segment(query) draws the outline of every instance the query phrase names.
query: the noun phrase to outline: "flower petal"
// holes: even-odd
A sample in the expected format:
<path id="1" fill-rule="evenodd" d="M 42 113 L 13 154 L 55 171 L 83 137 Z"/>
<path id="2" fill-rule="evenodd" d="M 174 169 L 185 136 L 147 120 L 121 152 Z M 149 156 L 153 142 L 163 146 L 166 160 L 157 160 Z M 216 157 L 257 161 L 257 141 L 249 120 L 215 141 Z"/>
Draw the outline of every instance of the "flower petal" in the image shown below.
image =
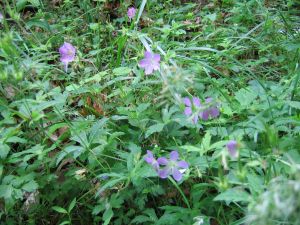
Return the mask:
<path id="1" fill-rule="evenodd" d="M 218 108 L 216 107 L 211 107 L 210 110 L 210 116 L 213 118 L 217 118 L 219 116 L 220 112 Z"/>
<path id="2" fill-rule="evenodd" d="M 170 159 L 174 161 L 178 160 L 179 156 L 178 152 L 176 151 L 172 151 L 170 154 Z"/>
<path id="3" fill-rule="evenodd" d="M 144 158 L 144 159 L 148 164 L 152 164 L 154 161 L 155 160 L 152 152 L 148 150 L 147 149 L 147 154 Z"/>
<path id="4" fill-rule="evenodd" d="M 154 70 L 159 70 L 160 68 L 160 64 L 156 62 L 152 62 L 152 66 Z"/>
<path id="5" fill-rule="evenodd" d="M 186 98 L 183 98 L 183 101 L 185 105 L 191 107 L 191 101 L 188 97 L 184 97 Z"/>
<path id="6" fill-rule="evenodd" d="M 176 168 L 174 168 L 172 174 L 173 178 L 177 181 L 180 181 L 182 178 L 182 173 Z"/>
<path id="7" fill-rule="evenodd" d="M 192 115 L 192 108 L 190 107 L 186 107 L 184 111 L 184 113 L 187 117 L 188 116 Z"/>
<path id="8" fill-rule="evenodd" d="M 186 169 L 190 166 L 189 165 L 186 161 L 181 160 L 183 161 L 179 161 L 177 164 L 177 166 L 181 168 Z"/>
<path id="9" fill-rule="evenodd" d="M 159 170 L 158 173 L 159 177 L 163 179 L 167 178 L 169 175 L 169 170 L 167 169 L 161 169 L 163 170 Z"/>
<path id="10" fill-rule="evenodd" d="M 237 141 L 233 140 L 230 140 L 226 145 L 227 148 L 229 153 L 232 158 L 236 158 L 238 157 L 238 153 L 237 149 L 238 145 Z"/>
<path id="11" fill-rule="evenodd" d="M 152 73 L 153 72 L 153 68 L 152 65 L 149 65 L 145 67 L 145 74 L 148 75 Z"/>
<path id="12" fill-rule="evenodd" d="M 145 59 L 141 59 L 143 60 L 140 60 L 139 65 L 140 67 L 144 68 L 148 66 L 149 65 L 149 61 Z"/>
<path id="13" fill-rule="evenodd" d="M 237 146 L 237 141 L 233 140 L 230 140 L 226 145 L 226 146 L 228 149 L 229 150 L 236 150 Z"/>
<path id="14" fill-rule="evenodd" d="M 167 165 L 168 164 L 168 160 L 164 157 L 161 157 L 157 159 L 157 162 L 161 165 Z"/>
<path id="15" fill-rule="evenodd" d="M 199 98 L 197 97 L 193 97 L 193 102 L 194 106 L 199 107 L 201 107 L 201 103 Z"/>
<path id="16" fill-rule="evenodd" d="M 197 124 L 199 118 L 198 115 L 195 115 L 193 119 L 193 123 L 196 124 Z"/>
<path id="17" fill-rule="evenodd" d="M 204 111 L 199 113 L 200 118 L 205 121 L 208 120 L 209 116 L 209 110 L 204 110 Z"/>
<path id="18" fill-rule="evenodd" d="M 158 63 L 159 63 L 161 58 L 159 54 L 153 54 L 153 60 Z"/>
<path id="19" fill-rule="evenodd" d="M 153 55 L 150 51 L 145 51 L 144 55 L 145 59 L 151 60 L 151 59 Z"/>
<path id="20" fill-rule="evenodd" d="M 210 97 L 209 97 L 205 99 L 206 104 L 207 103 L 210 103 L 214 100 Z"/>

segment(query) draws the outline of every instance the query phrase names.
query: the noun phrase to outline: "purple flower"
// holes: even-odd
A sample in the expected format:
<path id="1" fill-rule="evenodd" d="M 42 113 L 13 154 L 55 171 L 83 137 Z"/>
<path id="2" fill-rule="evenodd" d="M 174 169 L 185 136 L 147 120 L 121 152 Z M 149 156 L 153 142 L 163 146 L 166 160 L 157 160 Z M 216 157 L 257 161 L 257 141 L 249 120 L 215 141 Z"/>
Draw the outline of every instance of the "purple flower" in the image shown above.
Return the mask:
<path id="1" fill-rule="evenodd" d="M 60 56 L 60 61 L 64 63 L 65 67 L 65 70 L 67 73 L 68 63 L 74 61 L 76 50 L 74 46 L 72 44 L 65 42 L 59 49 Z"/>
<path id="2" fill-rule="evenodd" d="M 191 100 L 187 97 L 186 96 L 183 100 L 184 105 L 185 103 L 185 108 L 184 113 L 186 116 L 190 116 L 194 113 L 196 113 L 193 118 L 193 122 L 195 125 L 198 121 L 199 117 L 204 120 L 208 120 L 210 118 L 215 118 L 219 116 L 219 110 L 217 105 L 213 105 L 208 107 L 205 105 L 207 105 L 211 104 L 212 100 L 212 98 L 207 98 L 205 101 L 205 103 L 207 104 L 203 105 L 198 97 L 193 97 L 192 99 L 192 103 Z M 195 110 L 195 112 L 192 111 Z"/>
<path id="3" fill-rule="evenodd" d="M 139 62 L 139 66 L 145 69 L 145 74 L 148 75 L 152 73 L 153 71 L 158 70 L 159 70 L 160 66 L 160 56 L 159 54 L 155 54 L 149 51 L 146 51 L 144 54 L 144 59 L 143 59 Z"/>
<path id="4" fill-rule="evenodd" d="M 189 166 L 187 162 L 182 160 L 180 161 L 178 161 L 179 157 L 179 155 L 177 151 L 172 151 L 170 154 L 170 158 L 168 159 L 164 157 L 161 157 L 157 159 L 158 164 L 164 166 L 164 168 L 163 169 L 159 169 L 158 172 L 159 177 L 163 178 L 164 179 L 168 177 L 170 174 L 176 181 L 180 181 L 182 178 L 182 172 L 180 172 L 179 168 L 186 169 L 189 167 Z"/>
<path id="5" fill-rule="evenodd" d="M 145 161 L 149 164 L 156 170 L 160 169 L 159 168 L 159 165 L 157 161 L 154 157 L 152 152 L 149 150 L 147 150 L 147 154 L 144 158 Z"/>
<path id="6" fill-rule="evenodd" d="M 127 14 L 130 20 L 133 18 L 134 18 L 134 17 L 136 13 L 136 9 L 134 7 L 130 7 L 127 12 Z"/>
<path id="7" fill-rule="evenodd" d="M 198 97 L 194 97 L 192 98 L 193 104 L 192 104 L 191 100 L 187 97 L 186 96 L 183 100 L 184 103 L 186 107 L 185 106 L 184 114 L 187 116 L 191 116 L 193 113 L 193 105 L 194 107 L 195 108 L 199 108 L 201 107 L 201 103 L 199 98 Z M 198 117 L 200 116 L 196 115 L 193 117 L 193 121 L 195 125 L 198 121 Z"/>
<path id="8" fill-rule="evenodd" d="M 237 149 L 238 145 L 237 141 L 233 140 L 230 140 L 226 145 L 228 151 L 230 156 L 233 158 L 237 158 L 238 157 L 238 153 Z"/>
<path id="9" fill-rule="evenodd" d="M 201 118 L 206 121 L 207 120 L 210 118 L 216 118 L 218 117 L 220 113 L 217 105 L 214 105 L 210 106 L 206 109 L 203 111 L 199 113 L 200 118 Z M 206 98 L 205 103 L 208 105 L 210 105 L 213 100 L 213 99 L 209 97 L 210 98 Z"/>

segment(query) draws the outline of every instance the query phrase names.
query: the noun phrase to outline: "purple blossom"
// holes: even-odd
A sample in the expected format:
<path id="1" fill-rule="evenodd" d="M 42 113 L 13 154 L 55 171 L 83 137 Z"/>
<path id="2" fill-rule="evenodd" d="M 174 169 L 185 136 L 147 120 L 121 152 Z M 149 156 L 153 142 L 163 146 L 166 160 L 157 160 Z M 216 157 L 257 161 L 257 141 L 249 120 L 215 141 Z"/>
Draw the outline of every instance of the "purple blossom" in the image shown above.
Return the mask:
<path id="1" fill-rule="evenodd" d="M 192 102 L 191 101 L 188 97 L 185 97 L 183 100 L 184 103 L 186 107 L 185 106 L 184 114 L 187 116 L 191 116 L 193 113 L 193 107 L 194 105 L 194 108 L 199 108 L 201 107 L 201 103 L 199 98 L 198 97 L 194 97 L 192 98 Z M 199 115 L 196 114 L 193 118 L 193 121 L 195 125 L 198 121 Z M 192 103 L 193 102 L 193 104 Z"/>
<path id="2" fill-rule="evenodd" d="M 130 20 L 133 18 L 134 18 L 134 17 L 136 13 L 136 9 L 134 7 L 130 7 L 127 12 L 127 14 Z"/>
<path id="3" fill-rule="evenodd" d="M 144 158 L 145 161 L 149 164 L 157 171 L 159 169 L 159 165 L 157 161 L 154 157 L 152 152 L 149 150 L 147 150 L 147 153 L 145 157 Z"/>
<path id="4" fill-rule="evenodd" d="M 185 107 L 184 114 L 187 116 L 191 116 L 194 112 L 195 114 L 193 117 L 193 122 L 195 125 L 198 121 L 199 117 L 204 120 L 208 120 L 210 118 L 215 118 L 219 116 L 219 110 L 217 105 L 213 105 L 209 106 L 213 100 L 212 98 L 206 98 L 205 103 L 205 105 L 203 105 L 198 97 L 193 97 L 191 102 L 190 98 L 186 97 L 183 100 L 184 105 L 185 103 Z M 195 112 L 192 111 L 195 110 Z"/>
<path id="5" fill-rule="evenodd" d="M 210 106 L 199 114 L 200 118 L 201 118 L 206 121 L 207 120 L 210 118 L 216 118 L 218 117 L 220 113 L 217 105 L 214 105 Z M 213 100 L 213 99 L 209 97 L 210 98 L 206 98 L 205 103 L 208 105 L 210 105 Z"/>
<path id="6" fill-rule="evenodd" d="M 144 55 L 144 59 L 142 59 L 139 63 L 139 65 L 140 67 L 145 69 L 145 74 L 148 75 L 152 73 L 154 71 L 159 70 L 160 66 L 160 56 L 159 54 L 155 54 L 149 51 L 145 51 Z"/>
<path id="7" fill-rule="evenodd" d="M 226 145 L 228 151 L 230 156 L 233 158 L 237 158 L 238 157 L 238 153 L 237 149 L 238 145 L 237 141 L 233 140 L 230 140 Z"/>
<path id="8" fill-rule="evenodd" d="M 157 159 L 158 164 L 164 166 L 164 168 L 163 169 L 159 169 L 158 172 L 159 177 L 163 178 L 164 179 L 168 177 L 170 174 L 176 181 L 180 181 L 182 178 L 182 172 L 178 169 L 182 168 L 183 169 L 187 169 L 189 166 L 187 162 L 182 160 L 181 161 L 177 161 L 179 160 L 179 155 L 177 151 L 172 151 L 170 154 L 170 158 L 168 159 L 164 157 L 161 157 Z"/>
<path id="9" fill-rule="evenodd" d="M 64 62 L 65 68 L 65 70 L 67 73 L 68 63 L 74 61 L 76 50 L 76 49 L 72 44 L 65 42 L 64 43 L 59 49 L 60 57 L 61 55 L 60 60 L 63 64 Z"/>

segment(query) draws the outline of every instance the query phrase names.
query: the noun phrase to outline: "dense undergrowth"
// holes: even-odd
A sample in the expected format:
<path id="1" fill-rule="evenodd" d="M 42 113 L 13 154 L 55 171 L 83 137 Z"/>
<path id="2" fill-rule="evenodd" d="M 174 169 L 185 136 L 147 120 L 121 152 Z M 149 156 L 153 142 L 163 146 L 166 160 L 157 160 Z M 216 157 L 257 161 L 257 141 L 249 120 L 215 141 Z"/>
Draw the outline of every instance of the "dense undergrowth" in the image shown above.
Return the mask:
<path id="1" fill-rule="evenodd" d="M 100 0 L 3 0 L 0 4 L 0 119 L 0 225 L 23 224 L 152 224 L 237 225 L 242 224 L 265 225 L 284 224 L 299 225 L 300 197 L 300 94 L 299 90 L 300 2 L 290 0 L 215 0 L 208 1 L 150 0 L 122 1 Z"/>

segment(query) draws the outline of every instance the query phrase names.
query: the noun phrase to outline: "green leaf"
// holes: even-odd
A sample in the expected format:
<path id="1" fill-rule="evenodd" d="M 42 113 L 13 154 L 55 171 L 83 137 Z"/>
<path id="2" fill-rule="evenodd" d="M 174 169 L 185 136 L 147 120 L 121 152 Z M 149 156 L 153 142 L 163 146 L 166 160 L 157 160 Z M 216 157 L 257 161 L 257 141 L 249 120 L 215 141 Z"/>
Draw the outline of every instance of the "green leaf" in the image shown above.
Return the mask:
<path id="1" fill-rule="evenodd" d="M 0 157 L 1 159 L 5 159 L 7 156 L 10 150 L 10 147 L 8 145 L 0 143 Z"/>
<path id="2" fill-rule="evenodd" d="M 25 8 L 26 5 L 28 1 L 26 0 L 17 0 L 16 4 L 16 8 L 18 12 Z"/>
<path id="3" fill-rule="evenodd" d="M 40 4 L 39 0 L 28 0 L 28 3 L 29 1 L 32 5 L 32 6 L 36 7 L 40 6 Z"/>
<path id="4" fill-rule="evenodd" d="M 22 186 L 22 189 L 28 192 L 32 192 L 36 190 L 38 188 L 38 184 L 33 180 L 30 181 Z"/>
<path id="5" fill-rule="evenodd" d="M 63 221 L 63 222 L 58 225 L 63 225 L 70 224 L 70 221 Z"/>
<path id="6" fill-rule="evenodd" d="M 3 184 L 4 185 L 0 185 L 0 198 L 4 198 L 7 199 L 11 198 L 13 190 L 13 187 L 11 185 L 7 185 Z"/>
<path id="7" fill-rule="evenodd" d="M 43 29 L 47 31 L 51 31 L 51 27 L 50 26 L 46 20 L 36 19 L 37 18 L 33 19 L 32 19 L 26 22 L 26 26 L 29 28 L 34 27 L 38 27 Z"/>
<path id="8" fill-rule="evenodd" d="M 125 67 L 121 67 L 113 69 L 113 71 L 112 71 L 115 75 L 120 76 L 129 74 L 131 72 L 131 68 Z"/>
<path id="9" fill-rule="evenodd" d="M 243 88 L 236 92 L 235 97 L 238 100 L 241 105 L 241 106 L 246 107 L 250 105 L 255 99 L 258 95 L 258 93 L 250 89 L 247 89 Z"/>
<path id="10" fill-rule="evenodd" d="M 110 207 L 104 212 L 103 217 L 103 221 L 104 221 L 103 225 L 108 225 L 110 221 L 113 216 L 113 212 L 111 207 Z"/>
<path id="11" fill-rule="evenodd" d="M 160 123 L 153 125 L 148 128 L 145 135 L 146 138 L 150 136 L 152 134 L 156 132 L 161 132 L 163 130 L 164 126 L 164 124 Z"/>
<path id="12" fill-rule="evenodd" d="M 227 203 L 234 202 L 250 202 L 251 198 L 251 196 L 245 191 L 244 190 L 235 188 L 236 189 L 230 189 L 222 193 L 221 193 L 214 198 L 214 201 L 226 201 Z"/>
<path id="13" fill-rule="evenodd" d="M 53 206 L 52 209 L 60 213 L 64 214 L 68 214 L 67 210 L 58 206 Z"/>
<path id="14" fill-rule="evenodd" d="M 70 213 L 74 207 L 76 203 L 76 197 L 75 197 L 70 204 L 68 208 L 68 212 Z"/>
<path id="15" fill-rule="evenodd" d="M 298 109 L 300 109 L 300 102 L 296 101 L 287 101 L 287 103 L 290 107 Z"/>
<path id="16" fill-rule="evenodd" d="M 105 207 L 104 205 L 97 205 L 93 208 L 92 215 L 97 215 L 106 208 Z"/>

